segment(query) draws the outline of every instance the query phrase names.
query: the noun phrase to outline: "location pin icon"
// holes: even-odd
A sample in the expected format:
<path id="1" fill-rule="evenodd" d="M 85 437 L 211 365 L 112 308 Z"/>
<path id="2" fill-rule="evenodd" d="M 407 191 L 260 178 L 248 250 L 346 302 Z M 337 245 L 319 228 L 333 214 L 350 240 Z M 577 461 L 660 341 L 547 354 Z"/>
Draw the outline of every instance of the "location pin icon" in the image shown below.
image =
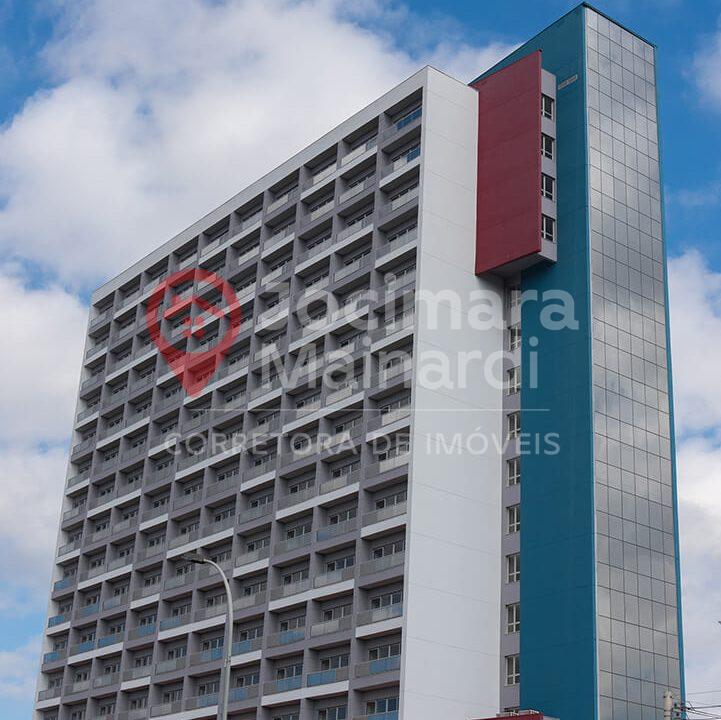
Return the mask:
<path id="1" fill-rule="evenodd" d="M 201 268 L 188 268 L 175 273 L 159 284 L 148 299 L 145 316 L 146 325 L 151 339 L 169 367 L 181 383 L 189 397 L 196 395 L 211 381 L 224 357 L 239 333 L 242 316 L 239 301 L 230 283 L 214 273 Z M 210 347 L 202 350 L 192 350 L 187 347 L 196 337 L 203 337 L 205 320 L 196 323 L 201 318 L 189 316 L 188 326 L 183 336 L 187 337 L 185 349 L 177 347 L 162 334 L 162 319 L 172 317 L 186 309 L 190 310 L 195 303 L 205 314 L 217 316 L 223 324 L 223 318 L 227 318 L 226 326 L 222 337 Z M 203 298 L 199 289 L 201 283 L 205 292 L 211 286 L 220 291 L 222 300 L 221 308 Z M 187 298 L 182 298 L 174 293 L 176 288 L 189 282 L 194 284 L 194 292 Z M 163 309 L 166 292 L 171 299 L 167 309 Z M 193 330 L 194 323 L 198 330 Z"/>

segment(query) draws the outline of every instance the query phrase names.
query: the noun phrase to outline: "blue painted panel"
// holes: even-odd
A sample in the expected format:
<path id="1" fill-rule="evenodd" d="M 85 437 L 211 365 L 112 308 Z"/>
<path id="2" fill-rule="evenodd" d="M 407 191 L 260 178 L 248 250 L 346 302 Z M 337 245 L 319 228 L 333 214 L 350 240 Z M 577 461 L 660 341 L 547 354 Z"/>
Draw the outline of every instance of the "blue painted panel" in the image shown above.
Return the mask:
<path id="1" fill-rule="evenodd" d="M 522 309 L 523 345 L 523 370 L 521 432 L 531 438 L 559 432 L 560 452 L 556 455 L 522 454 L 521 532 L 521 708 L 533 708 L 563 720 L 597 718 L 593 456 L 589 249 L 584 38 L 584 10 L 579 6 L 502 61 L 502 66 L 538 49 L 542 50 L 542 66 L 556 75 L 559 84 L 568 82 L 557 94 L 558 258 L 553 266 L 537 266 L 522 274 L 522 291 L 567 290 L 573 297 L 578 328 L 552 331 L 542 327 L 539 311 L 541 303 L 525 302 Z M 537 353 L 539 387 L 530 387 L 531 352 Z M 529 346 L 528 340 L 535 336 L 539 340 L 537 347 Z"/>

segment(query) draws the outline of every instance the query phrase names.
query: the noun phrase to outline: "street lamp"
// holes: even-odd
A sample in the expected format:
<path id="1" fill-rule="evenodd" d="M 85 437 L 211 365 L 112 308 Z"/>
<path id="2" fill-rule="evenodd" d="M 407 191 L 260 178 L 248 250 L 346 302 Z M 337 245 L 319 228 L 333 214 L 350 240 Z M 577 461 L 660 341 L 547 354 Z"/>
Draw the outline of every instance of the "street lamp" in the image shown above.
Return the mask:
<path id="1" fill-rule="evenodd" d="M 222 665 L 219 691 L 218 714 L 218 720 L 227 720 L 230 682 L 230 675 L 232 655 L 233 621 L 233 598 L 230 583 L 223 569 L 215 562 L 196 552 L 188 552 L 181 556 L 184 560 L 196 564 L 208 564 L 215 568 L 221 576 L 224 584 L 227 598 L 227 611 L 224 641 L 224 661 Z"/>

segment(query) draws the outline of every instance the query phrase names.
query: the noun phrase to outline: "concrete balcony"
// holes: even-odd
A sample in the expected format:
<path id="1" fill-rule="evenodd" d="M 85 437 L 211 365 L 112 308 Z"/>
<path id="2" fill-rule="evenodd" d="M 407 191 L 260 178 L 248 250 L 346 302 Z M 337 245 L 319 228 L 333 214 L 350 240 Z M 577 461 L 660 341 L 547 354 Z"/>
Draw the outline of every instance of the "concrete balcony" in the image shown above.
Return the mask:
<path id="1" fill-rule="evenodd" d="M 61 697 L 63 691 L 62 687 L 53 687 L 51 688 L 47 688 L 39 691 L 37 695 L 37 701 L 39 702 Z"/>
<path id="2" fill-rule="evenodd" d="M 309 578 L 295 582 L 286 584 L 272 588 L 270 592 L 270 600 L 277 600 L 305 592 L 311 588 L 311 583 Z"/>
<path id="3" fill-rule="evenodd" d="M 374 477 L 408 465 L 410 458 L 410 452 L 404 452 L 404 453 L 393 456 L 372 464 L 367 467 L 365 471 L 365 477 Z"/>
<path id="4" fill-rule="evenodd" d="M 297 199 L 299 193 L 297 187 L 289 190 L 278 197 L 266 207 L 266 213 L 271 213 L 281 208 L 285 205 Z"/>
<path id="5" fill-rule="evenodd" d="M 325 541 L 353 532 L 357 529 L 358 523 L 356 517 L 342 522 L 326 526 L 319 529 L 316 534 L 317 541 Z"/>
<path id="6" fill-rule="evenodd" d="M 410 130 L 413 127 L 417 126 L 422 116 L 422 108 L 419 107 L 398 120 L 385 130 L 383 132 L 382 136 L 384 141 L 396 136 L 401 132 Z"/>
<path id="7" fill-rule="evenodd" d="M 289 552 L 293 550 L 309 546 L 311 543 L 312 533 L 308 532 L 296 537 L 287 539 L 276 544 L 274 548 L 274 554 L 279 554 Z"/>
<path id="8" fill-rule="evenodd" d="M 345 581 L 353 579 L 355 574 L 355 567 L 348 567 L 316 575 L 313 580 L 313 588 L 319 588 Z"/>
<path id="9" fill-rule="evenodd" d="M 404 515 L 407 511 L 407 502 L 401 502 L 393 505 L 369 512 L 363 515 L 363 527 L 364 527 L 386 520 Z"/>
<path id="10" fill-rule="evenodd" d="M 356 624 L 360 626 L 379 622 L 403 616 L 403 603 L 397 603 L 395 604 L 358 613 L 356 620 Z"/>
<path id="11" fill-rule="evenodd" d="M 375 187 L 376 181 L 375 173 L 361 181 L 347 187 L 345 191 L 340 194 L 339 199 L 339 203 L 341 204 L 353 198 L 367 190 Z"/>
<path id="12" fill-rule="evenodd" d="M 337 477 L 333 477 L 320 484 L 319 494 L 326 494 L 343 488 L 353 484 L 359 482 L 361 478 L 361 474 L 360 470 L 345 473 Z"/>
<path id="13" fill-rule="evenodd" d="M 270 648 L 288 645 L 294 643 L 303 641 L 306 637 L 306 627 L 302 628 L 292 629 L 271 634 L 266 637 L 266 647 Z"/>
<path id="14" fill-rule="evenodd" d="M 270 547 L 263 547 L 256 550 L 239 555 L 235 558 L 235 567 L 240 568 L 270 557 Z"/>
<path id="15" fill-rule="evenodd" d="M 310 633 L 311 637 L 315 637 L 351 630 L 353 626 L 353 618 L 349 616 L 321 622 L 312 625 Z"/>
<path id="16" fill-rule="evenodd" d="M 285 509 L 314 498 L 317 494 L 317 487 L 314 485 L 296 492 L 291 492 L 283 496 L 278 499 L 278 509 Z M 312 450 L 309 454 L 292 454 L 281 464 L 288 464 L 294 460 L 305 457 L 315 457 L 315 454 Z"/>
<path id="17" fill-rule="evenodd" d="M 238 514 L 237 519 L 237 527 L 257 519 L 272 515 L 273 511 L 273 503 L 266 503 L 248 509 Z"/>
<path id="18" fill-rule="evenodd" d="M 336 241 L 340 242 L 361 231 L 372 232 L 373 226 L 373 220 L 372 215 L 364 217 L 360 220 L 349 223 L 345 228 L 338 232 Z"/>
<path id="19" fill-rule="evenodd" d="M 158 662 L 155 666 L 155 674 L 166 674 L 185 669 L 188 659 L 186 655 L 185 657 L 174 658 Z"/>
<path id="20" fill-rule="evenodd" d="M 157 629 L 157 624 L 154 622 L 132 628 L 128 633 L 127 640 L 136 640 L 154 635 Z"/>
<path id="21" fill-rule="evenodd" d="M 263 591 L 240 596 L 241 597 L 234 600 L 233 608 L 236 612 L 250 608 L 254 608 L 264 604 L 267 599 L 267 592 Z"/>
<path id="22" fill-rule="evenodd" d="M 362 577 L 385 571 L 394 568 L 403 568 L 405 560 L 405 552 L 398 552 L 386 556 L 370 560 L 365 562 L 360 565 L 360 576 Z"/>

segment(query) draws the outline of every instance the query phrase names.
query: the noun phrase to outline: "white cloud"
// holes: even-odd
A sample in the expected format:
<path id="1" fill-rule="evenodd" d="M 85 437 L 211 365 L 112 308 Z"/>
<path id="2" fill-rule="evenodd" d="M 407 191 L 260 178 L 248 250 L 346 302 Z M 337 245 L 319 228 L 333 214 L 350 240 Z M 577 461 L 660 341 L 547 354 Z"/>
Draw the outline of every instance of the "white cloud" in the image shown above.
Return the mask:
<path id="1" fill-rule="evenodd" d="M 35 686 L 38 659 L 41 645 L 41 637 L 33 637 L 27 642 L 12 650 L 0 650 L 0 703 L 4 705 L 10 701 L 32 697 Z"/>
<path id="2" fill-rule="evenodd" d="M 0 496 L 0 545 L 4 548 L 0 558 L 0 576 L 3 580 L 0 596 L 0 612 L 18 614 L 45 608 L 55 545 L 67 459 L 65 448 L 60 449 L 40 450 L 35 447 L 16 446 L 0 450 L 0 464 L 3 478 Z"/>
<path id="3" fill-rule="evenodd" d="M 686 672 L 688 690 L 694 692 L 715 689 L 721 676 L 721 654 L 709 649 L 709 637 L 721 636 L 721 629 L 717 622 L 721 617 L 721 582 L 715 569 L 721 566 L 721 382 L 717 363 L 707 361 L 721 351 L 721 275 L 709 269 L 699 252 L 691 251 L 669 262 L 671 324 L 675 401 L 678 443 L 678 477 Z"/>
<path id="4" fill-rule="evenodd" d="M 62 34 L 47 48 L 46 57 L 56 76 L 56 86 L 35 96 L 0 134 L 0 196 L 7 200 L 0 214 L 0 244 L 12 253 L 50 267 L 71 283 L 94 282 L 98 276 L 114 274 L 428 62 L 468 80 L 504 55 L 510 47 L 497 43 L 478 49 L 437 36 L 418 57 L 396 47 L 389 36 L 360 26 L 346 3 L 321 0 L 286 2 L 281 0 L 210 2 L 199 0 L 156 0 L 152 3 L 102 1 L 66 3 Z M 371 3 L 360 12 L 378 17 L 395 11 L 385 3 Z"/>
<path id="5" fill-rule="evenodd" d="M 718 688 L 721 675 L 721 653 L 712 651 L 721 641 L 721 584 L 717 570 L 721 565 L 721 446 L 706 440 L 699 439 L 682 442 L 678 454 L 678 467 L 680 498 L 681 560 L 687 685 L 690 693 Z M 709 645 L 709 638 L 716 638 L 714 647 Z"/>
<path id="6" fill-rule="evenodd" d="M 721 182 L 715 182 L 705 187 L 694 189 L 683 189 L 673 193 L 671 197 L 683 207 L 693 209 L 714 206 L 721 202 Z"/>
<path id="7" fill-rule="evenodd" d="M 693 64 L 694 68 L 694 76 L 705 101 L 721 110 L 721 18 L 716 32 L 703 38 L 702 46 L 695 55 Z"/>
<path id="8" fill-rule="evenodd" d="M 87 319 L 87 310 L 79 300 L 58 286 L 34 289 L 25 288 L 17 270 L 0 269 L 0 307 L 6 308 L 3 326 L 3 342 L 5 350 L 0 357 L 0 376 L 2 380 L 0 395 L 0 438 L 3 444 L 21 442 L 32 444 L 39 441 L 56 442 L 69 437 L 83 347 L 83 340 Z"/>
<path id="9" fill-rule="evenodd" d="M 717 273 L 708 268 L 701 254 L 697 251 L 690 251 L 680 257 L 672 259 L 669 265 L 669 283 L 676 419 L 681 433 L 721 427 L 721 374 L 717 370 L 718 364 L 704 360 L 721 356 L 721 273 Z"/>

